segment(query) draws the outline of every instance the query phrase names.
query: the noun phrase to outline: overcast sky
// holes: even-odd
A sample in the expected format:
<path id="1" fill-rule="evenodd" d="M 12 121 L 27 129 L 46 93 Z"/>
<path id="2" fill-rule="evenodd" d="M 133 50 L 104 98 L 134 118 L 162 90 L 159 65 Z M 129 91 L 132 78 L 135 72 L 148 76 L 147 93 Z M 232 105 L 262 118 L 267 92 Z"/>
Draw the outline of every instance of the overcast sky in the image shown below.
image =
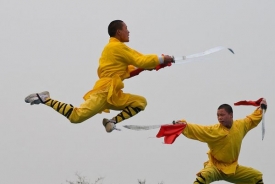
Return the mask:
<path id="1" fill-rule="evenodd" d="M 183 118 L 190 122 L 206 125 L 217 123 L 216 114 L 217 107 L 223 103 L 233 104 L 241 100 L 256 100 L 261 97 L 266 97 L 268 104 L 268 111 L 266 115 L 266 138 L 261 141 L 261 124 L 246 135 L 239 159 L 240 164 L 253 167 L 263 172 L 264 183 L 272 183 L 274 179 L 274 144 L 275 120 L 274 116 L 275 44 L 275 1 L 247 1 L 227 0 L 223 1 L 213 0 L 204 1 L 190 0 L 150 0 L 129 1 L 123 0 L 111 1 L 89 0 L 78 1 L 74 0 L 0 0 L 0 77 L 1 83 L 0 98 L 1 102 L 0 145 L 0 182 L 8 184 L 28 183 L 45 184 L 64 184 L 68 180 L 76 180 L 75 172 L 93 182 L 100 177 L 104 177 L 103 184 L 136 184 L 138 179 L 146 179 L 146 184 L 156 184 L 162 181 L 166 184 L 194 183 L 196 173 L 202 169 L 208 149 L 206 144 L 180 136 L 173 145 L 164 145 L 162 139 L 154 138 L 159 129 L 147 131 L 135 131 L 124 129 L 121 125 L 147 125 L 164 124 Z M 125 81 L 124 91 L 146 97 L 148 104 L 146 110 L 117 126 L 123 130 L 107 134 L 102 124 L 103 117 L 112 118 L 117 112 L 99 114 L 80 124 L 72 124 L 65 118 L 44 105 L 32 106 L 24 102 L 24 98 L 31 93 L 48 90 L 52 98 L 77 106 L 83 102 L 82 96 L 92 88 L 97 79 L 98 60 L 104 46 L 108 43 L 109 37 L 107 31 L 108 24 L 114 19 L 121 19 L 126 23 L 130 32 L 130 41 L 127 45 L 145 54 L 167 54 L 177 56 L 194 54 L 216 46 L 231 47 L 235 52 L 235 56 L 226 50 L 212 55 L 208 61 L 176 65 L 157 71 L 147 71 L 134 78 Z M 234 106 L 234 119 L 240 119 L 251 113 L 256 108 L 243 106 Z"/>

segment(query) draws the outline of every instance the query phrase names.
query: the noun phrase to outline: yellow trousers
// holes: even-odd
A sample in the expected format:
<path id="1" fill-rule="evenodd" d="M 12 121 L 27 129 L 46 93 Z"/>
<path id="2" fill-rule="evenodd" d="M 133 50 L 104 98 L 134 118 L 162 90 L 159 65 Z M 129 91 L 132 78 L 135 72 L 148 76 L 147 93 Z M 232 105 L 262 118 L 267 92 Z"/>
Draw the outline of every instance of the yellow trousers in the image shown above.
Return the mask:
<path id="1" fill-rule="evenodd" d="M 119 116 L 118 114 L 116 117 L 120 116 L 120 117 L 124 116 L 122 117 L 124 118 L 117 118 L 117 123 L 133 116 L 138 113 L 138 112 L 145 109 L 147 102 L 145 98 L 141 96 L 126 93 L 121 95 L 125 95 L 129 97 L 127 101 L 123 105 L 119 106 L 115 106 L 107 102 L 107 98 L 108 92 L 101 92 L 103 93 L 98 93 L 92 94 L 78 107 L 74 107 L 71 105 L 66 104 L 52 99 L 47 99 L 45 103 L 45 105 L 52 107 L 54 109 L 61 114 L 67 117 L 71 123 L 80 123 L 92 117 L 98 113 L 100 113 L 106 109 L 121 111 L 122 111 Z M 134 112 L 135 108 L 139 110 L 139 111 L 135 111 Z"/>
<path id="2" fill-rule="evenodd" d="M 259 171 L 250 167 L 247 167 L 239 165 L 237 166 L 235 174 L 228 174 L 230 175 L 225 174 L 220 171 L 214 166 L 208 163 L 207 163 L 204 168 L 196 175 L 198 176 L 194 184 L 202 183 L 204 184 L 208 184 L 212 182 L 222 180 L 237 184 L 263 184 L 262 177 L 262 173 Z"/>

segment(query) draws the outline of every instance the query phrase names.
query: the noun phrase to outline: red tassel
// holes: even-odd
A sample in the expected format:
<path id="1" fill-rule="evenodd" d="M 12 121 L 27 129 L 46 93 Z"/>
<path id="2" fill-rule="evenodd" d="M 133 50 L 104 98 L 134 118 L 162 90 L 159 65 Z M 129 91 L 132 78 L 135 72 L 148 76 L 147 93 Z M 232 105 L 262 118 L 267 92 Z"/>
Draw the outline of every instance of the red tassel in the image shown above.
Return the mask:
<path id="1" fill-rule="evenodd" d="M 164 137 L 164 143 L 167 144 L 173 144 L 175 140 L 182 132 L 186 126 L 186 124 L 176 124 L 174 125 L 162 125 L 157 135 L 156 136 L 157 138 Z"/>
<path id="2" fill-rule="evenodd" d="M 260 104 L 263 98 L 261 98 L 255 101 L 247 101 L 245 100 L 234 103 L 235 106 L 242 105 L 249 105 L 256 106 L 260 106 Z"/>
<path id="3" fill-rule="evenodd" d="M 173 64 L 170 62 L 166 64 L 161 64 L 157 65 L 155 69 L 157 70 L 155 71 L 157 71 L 162 68 L 169 66 L 171 66 Z"/>
<path id="4" fill-rule="evenodd" d="M 144 69 L 139 68 L 131 72 L 130 73 L 130 77 L 132 77 L 138 75 L 139 75 L 140 72 L 144 71 Z"/>

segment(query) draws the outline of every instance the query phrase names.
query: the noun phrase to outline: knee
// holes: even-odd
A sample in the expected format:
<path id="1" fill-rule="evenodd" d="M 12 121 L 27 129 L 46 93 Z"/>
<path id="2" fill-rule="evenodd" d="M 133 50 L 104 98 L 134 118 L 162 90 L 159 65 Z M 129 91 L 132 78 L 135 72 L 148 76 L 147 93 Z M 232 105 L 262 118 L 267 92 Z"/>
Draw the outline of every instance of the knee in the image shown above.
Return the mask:
<path id="1" fill-rule="evenodd" d="M 146 98 L 143 97 L 142 104 L 143 104 L 141 109 L 144 110 L 147 105 L 147 101 Z"/>
<path id="2" fill-rule="evenodd" d="M 137 103 L 136 106 L 137 107 L 141 110 L 144 110 L 147 105 L 147 101 L 146 98 L 142 97 L 138 97 L 140 98 L 135 102 Z"/>
<path id="3" fill-rule="evenodd" d="M 86 111 L 82 109 L 78 108 L 74 108 L 72 112 L 69 117 L 67 117 L 70 122 L 74 124 L 82 123 L 83 122 L 92 117 L 95 114 L 90 113 L 90 111 Z"/>
<path id="4" fill-rule="evenodd" d="M 84 120 L 76 119 L 69 119 L 69 120 L 72 124 L 76 124 L 84 122 L 82 121 Z"/>
<path id="5" fill-rule="evenodd" d="M 205 177 L 204 177 L 200 174 L 202 173 L 198 174 L 195 181 L 194 180 L 194 184 L 206 184 L 206 180 Z"/>
<path id="6" fill-rule="evenodd" d="M 76 124 L 81 123 L 87 119 L 79 116 L 73 115 L 72 115 L 68 118 L 71 123 Z"/>
<path id="7" fill-rule="evenodd" d="M 256 176 L 256 184 L 263 184 L 263 182 L 262 173 L 258 171 L 257 175 Z"/>

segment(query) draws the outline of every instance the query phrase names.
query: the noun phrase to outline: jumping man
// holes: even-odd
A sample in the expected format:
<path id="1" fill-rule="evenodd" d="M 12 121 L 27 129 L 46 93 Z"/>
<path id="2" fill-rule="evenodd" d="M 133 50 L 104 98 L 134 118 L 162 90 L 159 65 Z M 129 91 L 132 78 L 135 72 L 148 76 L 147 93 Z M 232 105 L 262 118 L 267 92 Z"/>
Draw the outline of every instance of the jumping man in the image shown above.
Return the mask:
<path id="1" fill-rule="evenodd" d="M 116 124 L 134 116 L 141 111 L 145 109 L 147 102 L 145 98 L 141 96 L 127 93 L 123 93 L 122 89 L 124 88 L 123 80 L 134 76 L 143 70 L 151 70 L 155 69 L 159 66 L 168 66 L 174 59 L 168 55 L 163 55 L 159 56 L 154 54 L 144 55 L 128 47 L 124 42 L 129 42 L 129 32 L 125 23 L 120 20 L 113 20 L 108 27 L 108 31 L 110 38 L 108 43 L 103 50 L 99 62 L 99 66 L 97 72 L 99 77 L 92 90 L 86 93 L 83 97 L 85 101 L 78 107 L 74 107 L 73 105 L 60 102 L 51 98 L 49 92 L 47 91 L 31 94 L 25 98 L 25 102 L 32 105 L 41 103 L 52 108 L 64 116 L 72 123 L 80 123 L 103 111 L 107 112 L 110 110 L 121 110 L 120 113 L 111 119 L 103 118 L 103 124 L 107 132 L 111 132 L 116 128 Z"/>

